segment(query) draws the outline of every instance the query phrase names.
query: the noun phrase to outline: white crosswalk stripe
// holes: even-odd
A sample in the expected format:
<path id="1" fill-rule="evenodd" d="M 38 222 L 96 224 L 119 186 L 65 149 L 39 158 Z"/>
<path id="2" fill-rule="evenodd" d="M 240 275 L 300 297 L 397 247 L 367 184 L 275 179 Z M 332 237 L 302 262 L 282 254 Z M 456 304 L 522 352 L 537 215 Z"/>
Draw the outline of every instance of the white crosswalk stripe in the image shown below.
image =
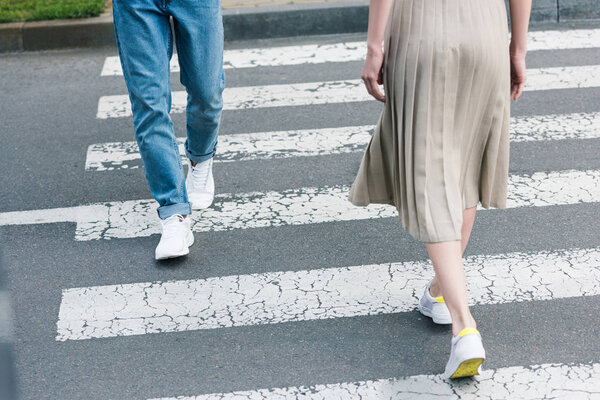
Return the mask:
<path id="1" fill-rule="evenodd" d="M 302 156 L 319 156 L 363 151 L 375 126 L 370 125 L 335 128 L 225 135 L 219 137 L 219 147 L 214 161 L 223 162 L 286 158 Z M 576 113 L 572 114 L 530 116 L 511 118 L 511 142 L 600 138 L 600 113 Z M 141 160 L 136 141 L 102 143 L 90 145 L 87 152 L 85 169 L 89 171 L 108 171 L 118 169 L 132 169 L 141 167 Z M 184 143 L 186 138 L 178 138 L 180 155 L 185 159 Z"/>
<path id="2" fill-rule="evenodd" d="M 344 103 L 361 102 L 374 100 L 367 92 L 361 79 L 350 80 L 288 84 L 226 88 L 223 94 L 224 104 L 223 110 L 238 110 L 277 107 L 317 105 L 336 103 Z M 596 65 L 585 66 L 542 68 L 528 70 L 528 78 L 525 89 L 538 91 L 545 90 L 596 87 L 600 86 L 600 66 Z M 97 118 L 102 119 L 126 117 L 131 116 L 131 107 L 128 95 L 101 96 L 98 105 Z M 187 103 L 187 93 L 183 91 L 174 91 L 172 95 L 172 113 L 184 113 Z"/>
<path id="3" fill-rule="evenodd" d="M 348 187 L 344 186 L 292 189 L 281 192 L 255 192 L 240 194 L 224 194 L 216 196 L 214 207 L 192 215 L 192 229 L 196 232 L 221 231 L 309 224 L 393 217 L 397 215 L 395 208 L 387 205 L 371 205 L 367 207 L 355 207 L 347 199 Z M 159 233 L 154 201 L 149 199 L 102 203 L 64 208 L 8 212 L 0 213 L 0 226 L 73 222 L 77 223 L 75 238 L 82 241 L 87 240 L 142 237 Z M 595 202 L 600 202 L 600 170 L 581 171 L 570 170 L 553 172 L 540 172 L 527 176 L 511 175 L 510 180 L 507 208 L 536 207 Z"/>
<path id="4" fill-rule="evenodd" d="M 219 147 L 214 161 L 223 162 L 286 158 L 302 156 L 311 156 L 336 154 L 354 152 L 362 150 L 369 139 L 374 126 L 355 126 L 349 127 L 273 132 L 265 132 L 219 136 Z M 87 152 L 85 170 L 100 171 L 119 169 L 136 168 L 140 166 L 140 155 L 136 141 L 93 144 L 89 147 Z M 185 158 L 184 143 L 186 138 L 178 138 L 179 150 L 181 155 Z"/>
<path id="5" fill-rule="evenodd" d="M 363 60 L 366 53 L 366 41 L 317 45 L 312 44 L 304 45 L 266 48 L 257 48 L 233 50 L 225 50 L 224 55 L 224 69 L 293 65 L 356 61 Z M 534 31 L 529 33 L 528 42 L 529 51 L 557 49 L 569 49 L 598 47 L 600 40 L 600 29 L 576 29 L 578 30 L 554 31 Z M 118 56 L 106 57 L 100 76 L 114 76 L 123 74 Z M 170 68 L 172 72 L 179 72 L 180 68 L 176 54 L 171 61 Z"/>
<path id="6" fill-rule="evenodd" d="M 230 276 L 197 280 L 126 284 L 78 288 L 63 290 L 58 322 L 56 340 L 61 341 L 219 328 L 405 312 L 414 310 L 432 269 L 428 261 L 397 263 L 299 271 Z M 472 304 L 499 304 L 518 301 L 533 301 L 596 295 L 600 293 L 600 249 L 576 249 L 565 251 L 528 254 L 518 253 L 490 256 L 476 256 L 465 259 L 465 272 Z"/>
<path id="7" fill-rule="evenodd" d="M 441 375 L 418 375 L 395 379 L 386 379 L 308 386 L 274 388 L 192 396 L 170 397 L 150 400 L 264 400 L 328 400 L 333 399 L 356 400 L 468 400 L 475 399 L 488 400 L 511 399 L 528 400 L 551 399 L 559 400 L 596 399 L 600 396 L 600 363 L 576 364 L 547 363 L 538 365 L 505 367 L 491 370 L 484 370 L 477 380 L 460 380 L 452 381 L 444 380 Z"/>
<path id="8" fill-rule="evenodd" d="M 358 102 L 371 100 L 361 80 L 348 80 L 344 81 L 314 82 L 306 83 L 229 88 L 224 89 L 223 98 L 224 103 L 223 110 L 236 110 L 272 107 L 302 106 L 346 102 Z M 131 116 L 131 107 L 128 95 L 101 96 L 98 106 L 97 118 L 103 119 L 125 117 Z M 174 91 L 172 95 L 172 113 L 184 113 L 187 103 L 187 93 L 183 91 Z"/>

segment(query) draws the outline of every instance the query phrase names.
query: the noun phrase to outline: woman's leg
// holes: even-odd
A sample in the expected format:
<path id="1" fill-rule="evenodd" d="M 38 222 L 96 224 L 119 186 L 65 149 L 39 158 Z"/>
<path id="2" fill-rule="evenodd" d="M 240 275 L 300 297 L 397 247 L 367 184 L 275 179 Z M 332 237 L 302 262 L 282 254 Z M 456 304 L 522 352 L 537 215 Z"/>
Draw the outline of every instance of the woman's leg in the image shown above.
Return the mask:
<path id="1" fill-rule="evenodd" d="M 463 222 L 461 232 L 461 242 L 462 250 L 461 254 L 464 253 L 469 240 L 472 228 L 473 227 L 476 214 L 477 206 L 463 210 Z"/>
<path id="2" fill-rule="evenodd" d="M 467 245 L 474 222 L 476 211 L 476 206 L 463 211 L 463 223 L 461 233 L 461 241 L 453 241 L 434 243 L 425 243 L 434 267 L 435 275 L 431 285 L 430 291 L 432 296 L 436 297 L 442 294 L 450 312 L 453 323 L 452 331 L 454 336 L 459 333 L 465 326 L 476 327 L 476 323 L 469 311 L 464 273 L 462 261 L 462 255 Z"/>
<path id="3" fill-rule="evenodd" d="M 477 207 L 471 207 L 463 211 L 463 222 L 461 232 L 461 256 L 465 250 L 469 240 L 472 228 L 473 227 L 476 214 Z M 431 282 L 430 290 L 430 294 L 435 297 L 440 296 L 442 292 L 438 282 L 437 275 L 435 275 Z"/>

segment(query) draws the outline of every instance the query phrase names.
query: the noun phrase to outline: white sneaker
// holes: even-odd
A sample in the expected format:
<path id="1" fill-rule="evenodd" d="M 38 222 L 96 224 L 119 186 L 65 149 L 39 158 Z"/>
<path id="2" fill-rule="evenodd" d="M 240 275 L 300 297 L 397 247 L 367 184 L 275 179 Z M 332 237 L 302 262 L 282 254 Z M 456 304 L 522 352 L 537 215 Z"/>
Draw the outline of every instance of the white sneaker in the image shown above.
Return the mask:
<path id="1" fill-rule="evenodd" d="M 426 316 L 432 318 L 434 323 L 441 324 L 451 324 L 452 322 L 449 310 L 444 301 L 443 296 L 435 297 L 431 296 L 430 291 L 431 280 L 426 287 L 424 293 L 419 302 L 418 308 L 421 313 Z"/>
<path id="2" fill-rule="evenodd" d="M 213 203 L 215 189 L 212 168 L 213 160 L 212 158 L 201 163 L 197 163 L 196 166 L 192 166 L 192 162 L 188 160 L 188 171 L 186 179 L 186 187 L 189 200 L 193 209 L 196 210 L 208 208 Z"/>
<path id="3" fill-rule="evenodd" d="M 445 369 L 444 376 L 445 379 L 457 378 L 477 375 L 481 372 L 480 367 L 485 358 L 485 351 L 482 342 L 480 333 L 477 329 L 470 327 L 466 327 L 456 336 L 452 337 L 451 344 L 451 353 Z"/>
<path id="4" fill-rule="evenodd" d="M 160 260 L 177 257 L 189 254 L 189 248 L 194 242 L 194 237 L 190 227 L 190 217 L 185 218 L 179 214 L 175 214 L 161 222 L 162 226 L 162 233 L 160 241 L 155 251 L 155 256 L 156 260 Z"/>

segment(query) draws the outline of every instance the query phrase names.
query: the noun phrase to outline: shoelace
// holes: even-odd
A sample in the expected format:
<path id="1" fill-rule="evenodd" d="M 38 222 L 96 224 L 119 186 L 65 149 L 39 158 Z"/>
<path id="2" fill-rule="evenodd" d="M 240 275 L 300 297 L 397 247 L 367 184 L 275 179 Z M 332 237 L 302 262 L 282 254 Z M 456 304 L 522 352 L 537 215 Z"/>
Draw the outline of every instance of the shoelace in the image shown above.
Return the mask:
<path id="1" fill-rule="evenodd" d="M 212 162 L 212 158 L 207 162 L 195 164 L 197 165 L 191 167 L 191 171 L 192 179 L 194 187 L 203 189 L 207 186 L 209 175 L 210 169 Z"/>
<path id="2" fill-rule="evenodd" d="M 180 224 L 184 223 L 184 217 L 179 214 L 175 214 L 170 217 L 162 221 L 162 235 L 166 237 L 171 237 L 176 234 L 177 230 L 180 226 Z"/>

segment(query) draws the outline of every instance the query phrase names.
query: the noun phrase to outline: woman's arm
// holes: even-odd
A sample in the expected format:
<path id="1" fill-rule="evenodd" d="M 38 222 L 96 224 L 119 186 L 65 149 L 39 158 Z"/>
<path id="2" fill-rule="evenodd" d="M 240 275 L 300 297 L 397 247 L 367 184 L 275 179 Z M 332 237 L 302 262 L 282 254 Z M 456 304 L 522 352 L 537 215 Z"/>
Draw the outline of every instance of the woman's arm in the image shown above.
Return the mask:
<path id="1" fill-rule="evenodd" d="M 382 47 L 383 38 L 392 3 L 392 0 L 370 0 L 369 13 L 367 47 L 367 54 L 363 71 L 361 76 L 369 93 L 376 99 L 385 103 L 385 97 L 377 86 L 383 84 L 382 69 L 383 61 L 384 57 Z"/>
<path id="2" fill-rule="evenodd" d="M 510 59 L 511 63 L 511 96 L 513 100 L 517 100 L 521 96 L 526 79 L 526 66 L 525 59 L 527 51 L 527 34 L 532 3 L 532 0 L 509 0 L 510 7 L 511 25 Z"/>

